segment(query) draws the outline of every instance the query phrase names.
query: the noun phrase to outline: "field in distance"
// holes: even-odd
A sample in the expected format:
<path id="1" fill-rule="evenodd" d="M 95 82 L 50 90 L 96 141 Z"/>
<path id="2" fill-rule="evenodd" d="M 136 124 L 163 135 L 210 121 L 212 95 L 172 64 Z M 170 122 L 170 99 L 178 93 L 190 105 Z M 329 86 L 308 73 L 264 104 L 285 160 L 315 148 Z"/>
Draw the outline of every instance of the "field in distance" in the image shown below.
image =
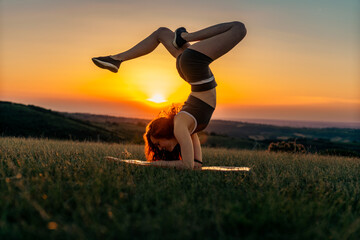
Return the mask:
<path id="1" fill-rule="evenodd" d="M 314 154 L 303 155 L 244 150 L 203 148 L 204 165 L 241 166 L 253 168 L 249 173 L 237 172 L 213 172 L 191 171 L 134 166 L 105 161 L 104 156 L 140 159 L 144 160 L 143 145 L 63 141 L 55 140 L 0 137 L 0 213 L 0 239 L 108 239 L 112 238 L 123 239 L 240 239 L 360 239 L 360 174 L 360 162 L 358 158 L 327 156 L 321 156 Z"/>

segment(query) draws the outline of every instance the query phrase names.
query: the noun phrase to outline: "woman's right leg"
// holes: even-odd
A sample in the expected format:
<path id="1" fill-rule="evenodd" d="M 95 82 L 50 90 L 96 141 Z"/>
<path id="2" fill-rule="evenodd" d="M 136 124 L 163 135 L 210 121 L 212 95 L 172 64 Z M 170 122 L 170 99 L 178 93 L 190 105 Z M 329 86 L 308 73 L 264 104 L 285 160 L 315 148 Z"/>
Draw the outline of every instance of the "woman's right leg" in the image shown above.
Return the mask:
<path id="1" fill-rule="evenodd" d="M 112 59 L 124 61 L 132 59 L 148 54 L 154 50 L 161 42 L 173 57 L 177 57 L 184 49 L 177 49 L 173 46 L 172 42 L 174 37 L 174 33 L 169 29 L 164 27 L 160 27 L 159 29 L 154 32 L 146 38 L 130 49 L 124 52 L 111 56 Z"/>
<path id="2" fill-rule="evenodd" d="M 198 51 L 208 56 L 214 60 L 224 55 L 234 47 L 245 37 L 246 33 L 246 29 L 243 23 L 235 21 L 236 22 L 223 23 L 212 26 L 193 33 L 181 33 L 182 38 L 189 42 L 194 41 L 200 41 L 188 47 Z"/>

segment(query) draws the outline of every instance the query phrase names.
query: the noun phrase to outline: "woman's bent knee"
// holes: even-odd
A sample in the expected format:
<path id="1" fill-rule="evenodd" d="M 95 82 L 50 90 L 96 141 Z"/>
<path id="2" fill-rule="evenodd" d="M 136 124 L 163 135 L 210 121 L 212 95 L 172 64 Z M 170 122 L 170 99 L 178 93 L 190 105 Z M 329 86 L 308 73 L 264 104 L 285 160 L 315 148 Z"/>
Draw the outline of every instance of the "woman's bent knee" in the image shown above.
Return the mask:
<path id="1" fill-rule="evenodd" d="M 157 38 L 160 42 L 162 38 L 165 38 L 163 37 L 170 33 L 174 33 L 168 28 L 164 27 L 160 27 L 156 30 L 157 36 Z"/>
<path id="2" fill-rule="evenodd" d="M 161 34 L 165 32 L 165 33 L 170 32 L 172 31 L 168 28 L 166 27 L 159 27 L 157 30 L 158 33 Z"/>

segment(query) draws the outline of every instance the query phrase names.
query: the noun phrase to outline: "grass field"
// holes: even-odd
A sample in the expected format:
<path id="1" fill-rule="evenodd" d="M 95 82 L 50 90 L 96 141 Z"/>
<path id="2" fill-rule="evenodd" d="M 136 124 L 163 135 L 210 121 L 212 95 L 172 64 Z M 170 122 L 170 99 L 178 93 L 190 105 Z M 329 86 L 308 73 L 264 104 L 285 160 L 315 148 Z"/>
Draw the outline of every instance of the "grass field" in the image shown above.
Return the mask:
<path id="1" fill-rule="evenodd" d="M 360 239 L 360 158 L 331 157 L 314 155 L 275 154 L 262 151 L 231 150 L 203 148 L 204 165 L 246 166 L 252 168 L 250 173 L 232 172 L 205 172 L 133 166 L 104 161 L 104 156 L 110 155 L 115 157 L 144 159 L 143 146 L 30 139 L 8 138 L 2 137 L 0 143 L 0 239 Z"/>

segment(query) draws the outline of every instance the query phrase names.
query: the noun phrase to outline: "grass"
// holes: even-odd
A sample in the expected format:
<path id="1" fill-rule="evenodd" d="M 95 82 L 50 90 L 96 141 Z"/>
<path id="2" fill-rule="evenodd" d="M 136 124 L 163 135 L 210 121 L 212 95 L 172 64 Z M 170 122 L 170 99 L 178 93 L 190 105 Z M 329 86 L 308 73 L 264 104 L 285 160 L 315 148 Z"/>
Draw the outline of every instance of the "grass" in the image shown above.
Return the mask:
<path id="1" fill-rule="evenodd" d="M 104 161 L 103 157 L 107 155 L 124 158 L 144 159 L 142 145 L 127 145 L 15 138 L 3 137 L 0 142 L 0 239 L 240 239 L 360 239 L 360 159 L 343 157 L 270 153 L 263 151 L 235 150 L 203 148 L 204 165 L 252 166 L 251 173 L 227 172 L 212 172 L 190 171 L 133 166 Z"/>

